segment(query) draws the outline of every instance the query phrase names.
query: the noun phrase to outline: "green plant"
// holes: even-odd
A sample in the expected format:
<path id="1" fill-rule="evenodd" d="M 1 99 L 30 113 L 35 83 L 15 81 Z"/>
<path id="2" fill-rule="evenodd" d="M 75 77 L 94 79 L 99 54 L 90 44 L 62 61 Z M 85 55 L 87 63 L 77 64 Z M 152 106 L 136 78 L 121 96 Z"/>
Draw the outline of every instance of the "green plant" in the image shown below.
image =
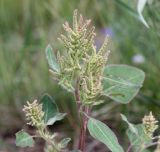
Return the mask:
<path id="1" fill-rule="evenodd" d="M 62 43 L 66 51 L 62 54 L 58 52 L 56 57 L 53 53 L 50 44 L 46 49 L 46 54 L 52 76 L 63 88 L 74 94 L 77 105 L 77 113 L 79 114 L 80 130 L 80 134 L 79 143 L 76 149 L 85 152 L 85 141 L 87 128 L 92 136 L 106 145 L 108 149 L 114 152 L 122 152 L 124 151 L 121 145 L 120 145 L 116 136 L 111 129 L 102 122 L 91 117 L 91 113 L 92 107 L 102 103 L 105 96 L 110 98 L 115 101 L 121 103 L 126 104 L 130 102 L 138 92 L 144 80 L 144 72 L 134 67 L 123 65 L 106 65 L 110 51 L 106 51 L 108 41 L 107 37 L 98 51 L 94 44 L 95 28 L 90 26 L 91 20 L 84 20 L 81 14 L 78 20 L 77 15 L 77 10 L 75 10 L 73 17 L 73 28 L 69 26 L 68 22 L 62 25 L 66 33 L 65 35 L 61 35 L 59 39 Z M 36 100 L 32 103 L 27 102 L 27 106 L 24 106 L 24 111 L 29 125 L 36 127 L 36 132 L 35 136 L 30 136 L 27 132 L 21 131 L 16 134 L 16 144 L 21 147 L 32 146 L 34 145 L 33 137 L 38 137 L 43 138 L 46 142 L 46 152 L 59 152 L 64 150 L 71 138 L 64 138 L 59 143 L 56 138 L 56 134 L 51 134 L 47 129 L 47 125 L 52 125 L 57 121 L 62 120 L 66 114 L 60 113 L 56 105 L 48 95 L 45 95 L 39 105 Z M 142 151 L 150 146 L 156 144 L 150 140 L 152 140 L 154 131 L 157 129 L 157 122 L 151 112 L 149 116 L 144 117 L 142 124 L 137 126 L 129 123 L 126 117 L 122 115 L 123 120 L 127 122 L 129 126 L 129 128 L 127 132 L 132 146 L 134 147 L 136 142 L 136 151 Z M 127 151 L 129 152 L 132 147 L 130 146 Z M 140 133 L 140 140 L 138 136 Z"/>

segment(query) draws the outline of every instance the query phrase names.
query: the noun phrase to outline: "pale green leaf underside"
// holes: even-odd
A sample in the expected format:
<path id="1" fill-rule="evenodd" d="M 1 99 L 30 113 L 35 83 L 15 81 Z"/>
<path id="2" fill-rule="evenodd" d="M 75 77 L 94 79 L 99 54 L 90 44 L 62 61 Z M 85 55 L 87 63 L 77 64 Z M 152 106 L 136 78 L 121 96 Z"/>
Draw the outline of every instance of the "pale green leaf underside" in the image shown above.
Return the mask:
<path id="1" fill-rule="evenodd" d="M 129 102 L 136 96 L 138 92 L 141 87 L 145 77 L 145 75 L 143 71 L 137 68 L 125 65 L 109 65 L 105 67 L 104 73 L 103 86 L 104 94 L 112 99 L 117 102 L 123 103 L 125 104 Z"/>
<path id="2" fill-rule="evenodd" d="M 60 120 L 64 119 L 64 118 L 66 115 L 66 113 L 57 113 L 56 115 L 48 120 L 47 125 L 53 125 L 56 121 L 60 121 Z"/>
<path id="3" fill-rule="evenodd" d="M 56 58 L 53 52 L 52 53 L 52 48 L 49 44 L 46 49 L 46 57 L 48 61 L 48 63 L 50 67 L 53 71 L 59 72 L 59 66 L 57 62 Z"/>
<path id="4" fill-rule="evenodd" d="M 118 142 L 118 139 L 117 138 L 110 128 L 100 121 L 93 118 L 89 118 L 88 125 L 88 127 L 87 125 L 89 131 L 91 135 L 91 136 L 105 144 L 112 152 L 124 152 L 123 148 L 121 146 Z"/>
<path id="5" fill-rule="evenodd" d="M 16 146 L 23 147 L 32 147 L 34 145 L 34 141 L 32 137 L 27 133 L 22 130 L 22 131 L 17 132 L 16 135 Z"/>
<path id="6" fill-rule="evenodd" d="M 42 98 L 40 102 L 42 103 L 42 109 L 44 112 L 44 121 L 47 125 L 48 120 L 54 117 L 59 111 L 58 107 L 57 106 L 52 97 L 47 94 L 45 94 Z"/>

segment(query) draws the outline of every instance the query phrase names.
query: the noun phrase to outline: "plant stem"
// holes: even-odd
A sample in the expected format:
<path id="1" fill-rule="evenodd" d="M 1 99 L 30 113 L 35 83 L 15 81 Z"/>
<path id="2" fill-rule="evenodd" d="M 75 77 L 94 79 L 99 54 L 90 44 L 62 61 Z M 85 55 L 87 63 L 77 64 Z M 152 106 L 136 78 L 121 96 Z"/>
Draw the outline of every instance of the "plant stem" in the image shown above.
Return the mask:
<path id="1" fill-rule="evenodd" d="M 86 135 L 87 125 L 88 119 L 85 115 L 81 114 L 80 109 L 85 113 L 88 115 L 89 115 L 90 111 L 90 107 L 88 106 L 86 106 L 82 108 L 81 105 L 79 90 L 79 78 L 78 78 L 76 83 L 75 96 L 76 101 L 77 105 L 77 110 L 79 118 L 81 122 L 80 138 L 79 139 L 78 149 L 82 151 L 83 152 L 85 152 L 85 143 Z"/>
<path id="2" fill-rule="evenodd" d="M 130 144 L 126 152 L 130 152 L 132 148 L 132 144 Z"/>
<path id="3" fill-rule="evenodd" d="M 75 92 L 75 97 L 77 104 L 77 109 L 79 113 L 80 106 L 81 104 L 79 90 L 79 83 L 80 79 L 78 78 L 77 78 Z"/>
<path id="4" fill-rule="evenodd" d="M 79 150 L 82 150 L 80 151 L 85 152 L 85 148 L 86 136 L 87 125 L 88 119 L 84 114 L 82 117 L 82 125 L 80 135 L 79 146 Z M 84 111 L 88 116 L 90 112 L 90 107 L 86 106 L 84 107 Z"/>

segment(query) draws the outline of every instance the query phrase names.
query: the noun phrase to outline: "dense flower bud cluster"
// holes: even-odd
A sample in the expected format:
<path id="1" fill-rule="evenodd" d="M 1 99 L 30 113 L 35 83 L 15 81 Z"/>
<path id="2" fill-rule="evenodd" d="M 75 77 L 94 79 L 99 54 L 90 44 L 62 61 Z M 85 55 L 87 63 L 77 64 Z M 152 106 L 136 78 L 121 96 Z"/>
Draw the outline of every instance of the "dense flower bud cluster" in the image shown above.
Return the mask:
<path id="1" fill-rule="evenodd" d="M 29 103 L 27 100 L 27 105 L 24 105 L 23 111 L 24 111 L 26 118 L 26 120 L 28 121 L 27 125 L 28 124 L 32 126 L 39 127 L 43 125 L 44 124 L 43 120 L 44 112 L 42 110 L 42 105 L 37 103 L 37 100 L 34 100 L 33 103 Z"/>
<path id="2" fill-rule="evenodd" d="M 144 129 L 146 135 L 150 138 L 154 137 L 153 136 L 154 131 L 158 128 L 157 122 L 158 122 L 153 115 L 151 111 L 149 114 L 149 115 L 144 116 L 143 121 L 142 119 L 144 127 L 145 131 Z"/>
<path id="3" fill-rule="evenodd" d="M 78 78 L 79 82 L 78 87 L 79 89 L 79 94 L 81 103 L 86 105 L 98 103 L 98 98 L 101 94 L 102 90 L 102 81 L 104 68 L 108 59 L 109 51 L 106 51 L 107 44 L 108 40 L 108 38 L 106 38 L 103 44 L 99 50 L 97 50 L 95 45 L 94 44 L 94 39 L 96 34 L 95 31 L 95 27 L 90 26 L 91 20 L 84 20 L 81 14 L 79 18 L 78 19 L 77 10 L 74 11 L 73 20 L 73 27 L 70 27 L 69 23 L 67 22 L 66 21 L 63 25 L 64 30 L 66 31 L 66 35 L 61 35 L 59 39 L 62 43 L 65 49 L 65 51 L 63 55 L 58 52 L 57 55 L 57 61 L 59 65 L 59 71 L 52 71 L 52 73 L 55 79 L 58 79 L 60 85 L 67 89 L 67 90 L 72 92 L 76 90 L 76 82 Z"/>
<path id="4" fill-rule="evenodd" d="M 108 40 L 107 38 L 106 38 L 103 45 L 102 46 L 98 52 L 97 51 L 95 46 L 92 46 L 92 54 L 88 59 L 85 64 L 84 72 L 83 72 L 81 80 L 81 89 L 80 87 L 81 98 L 82 102 L 85 102 L 85 104 L 91 104 L 97 102 L 98 102 L 97 99 L 101 94 L 103 88 L 102 85 L 102 80 L 103 76 L 104 68 L 108 59 L 108 54 L 109 56 L 110 51 L 107 51 L 106 53 L 106 48 Z"/>
<path id="5" fill-rule="evenodd" d="M 77 74 L 77 72 L 81 70 L 83 65 L 84 64 L 82 64 L 91 48 L 93 43 L 94 35 L 95 37 L 95 31 L 94 33 L 95 28 L 93 27 L 90 28 L 90 30 L 87 30 L 88 26 L 89 27 L 91 20 L 88 20 L 84 21 L 82 16 L 81 14 L 79 19 L 78 21 L 77 14 L 77 10 L 74 11 L 73 20 L 73 29 L 70 27 L 68 22 L 64 22 L 66 23 L 62 25 L 67 34 L 66 35 L 61 35 L 61 37 L 59 39 L 63 44 L 66 50 L 66 54 L 63 56 L 58 55 L 58 62 L 60 66 L 60 82 L 58 82 L 69 90 L 74 90 L 74 87 L 72 86 L 72 82 L 74 78 Z"/>

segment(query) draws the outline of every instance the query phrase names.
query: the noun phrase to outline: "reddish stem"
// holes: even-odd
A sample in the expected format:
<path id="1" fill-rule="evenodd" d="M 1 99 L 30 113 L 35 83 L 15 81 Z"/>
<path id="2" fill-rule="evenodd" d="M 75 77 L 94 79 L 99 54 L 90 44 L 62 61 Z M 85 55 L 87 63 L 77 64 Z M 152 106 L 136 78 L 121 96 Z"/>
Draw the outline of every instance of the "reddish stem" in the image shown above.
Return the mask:
<path id="1" fill-rule="evenodd" d="M 79 92 L 79 83 L 80 79 L 78 78 L 76 82 L 75 94 L 75 98 L 77 103 L 77 108 L 78 116 L 81 122 L 80 138 L 79 139 L 78 149 L 82 151 L 83 152 L 85 152 L 85 144 L 86 134 L 87 126 L 88 118 L 84 115 L 82 114 L 81 116 L 80 112 L 80 108 L 84 113 L 86 113 L 88 116 L 90 112 L 90 108 L 88 106 L 81 109 L 80 93 Z"/>
<path id="2" fill-rule="evenodd" d="M 80 151 L 85 152 L 85 148 L 86 134 L 87 127 L 88 119 L 84 114 L 82 117 L 82 125 L 80 135 L 79 146 L 79 150 L 82 150 Z M 85 107 L 84 110 L 84 112 L 88 115 L 90 112 L 90 107 Z"/>

